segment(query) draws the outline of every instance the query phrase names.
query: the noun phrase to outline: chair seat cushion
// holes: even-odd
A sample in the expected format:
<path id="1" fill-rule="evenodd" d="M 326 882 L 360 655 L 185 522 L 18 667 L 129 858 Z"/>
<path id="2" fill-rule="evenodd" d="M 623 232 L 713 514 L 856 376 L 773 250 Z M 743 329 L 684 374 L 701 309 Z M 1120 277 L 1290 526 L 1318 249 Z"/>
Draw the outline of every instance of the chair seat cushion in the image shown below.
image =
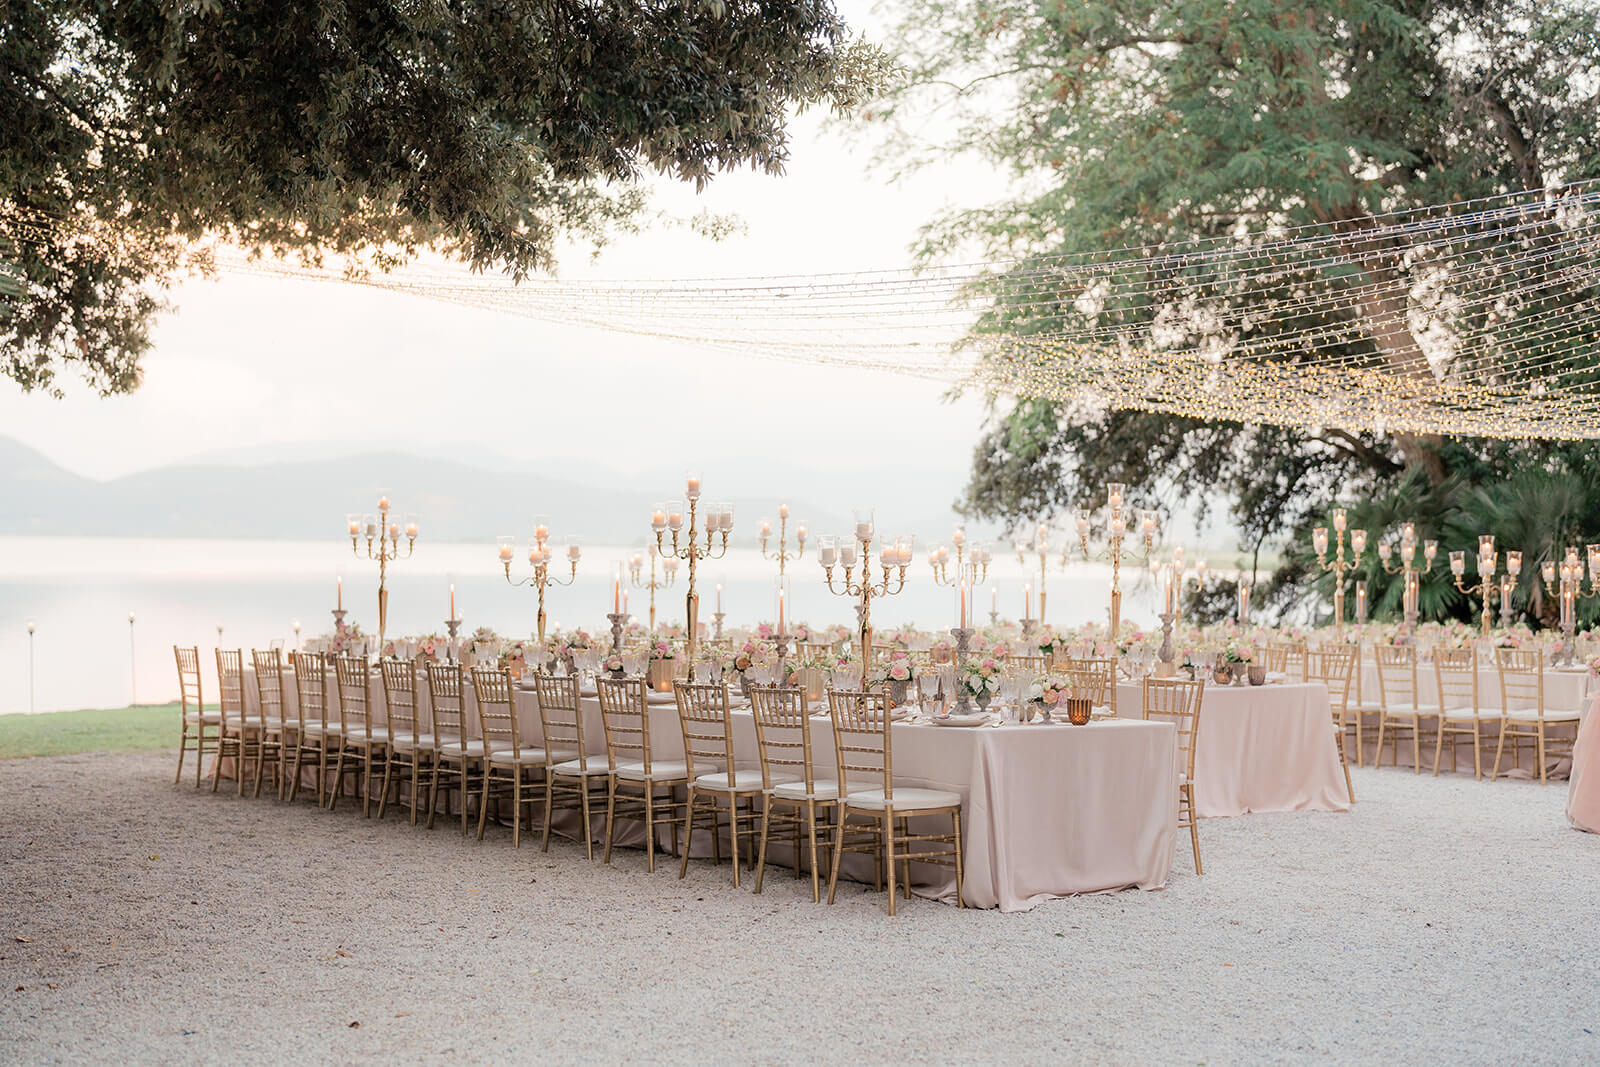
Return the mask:
<path id="1" fill-rule="evenodd" d="M 358 727 L 354 727 L 346 735 L 346 743 L 363 748 L 369 744 L 387 744 L 389 740 L 389 734 L 387 729 L 382 727 L 371 727 L 370 737 Z"/>
<path id="2" fill-rule="evenodd" d="M 1454 720 L 1470 720 L 1478 718 L 1499 718 L 1501 713 L 1498 709 L 1475 709 L 1463 706 L 1445 708 L 1439 713 L 1442 718 Z"/>
<path id="3" fill-rule="evenodd" d="M 221 712 L 206 711 L 202 712 L 189 712 L 184 715 L 184 722 L 191 723 L 219 724 L 223 721 Z"/>
<path id="4" fill-rule="evenodd" d="M 551 773 L 571 777 L 606 777 L 610 772 L 607 756 L 598 754 L 589 756 L 586 761 L 581 762 L 576 757 L 567 761 L 555 764 L 550 768 Z"/>
<path id="5" fill-rule="evenodd" d="M 731 772 L 719 772 L 697 776 L 692 784 L 698 790 L 722 792 L 755 793 L 762 791 L 765 787 L 761 770 L 757 768 L 736 768 Z M 795 782 L 795 775 L 779 773 L 772 776 L 775 783 Z"/>
<path id="6" fill-rule="evenodd" d="M 489 751 L 488 757 L 489 763 L 501 765 L 542 765 L 548 762 L 560 762 L 576 757 L 577 753 L 570 750 L 559 750 L 548 752 L 543 748 L 526 746 L 514 751 L 509 745 L 492 747 Z"/>
<path id="7" fill-rule="evenodd" d="M 337 735 L 342 733 L 342 727 L 337 723 L 322 724 L 322 723 L 306 723 L 303 731 L 308 735 L 312 736 L 331 735 Z"/>
<path id="8" fill-rule="evenodd" d="M 460 737 L 446 736 L 437 739 L 437 751 L 442 756 L 448 758 L 482 758 L 485 753 L 485 745 L 481 739 L 470 739 L 463 742 Z"/>
<path id="9" fill-rule="evenodd" d="M 1521 723 L 1538 721 L 1540 717 L 1537 709 L 1512 709 L 1498 713 L 1500 717 Z M 1576 710 L 1558 710 L 1546 709 L 1543 716 L 1544 722 L 1576 722 L 1580 717 L 1580 712 Z"/>
<path id="10" fill-rule="evenodd" d="M 688 781 L 688 771 L 686 763 L 679 761 L 653 761 L 650 770 L 647 775 L 643 763 L 639 762 L 620 764 L 616 769 L 616 776 L 620 779 L 632 781 Z"/>
<path id="11" fill-rule="evenodd" d="M 1390 717 L 1398 717 L 1411 718 L 1423 715 L 1438 715 L 1438 708 L 1427 708 L 1409 704 L 1400 704 L 1396 703 L 1388 706 L 1384 713 Z"/>
<path id="12" fill-rule="evenodd" d="M 920 810 L 958 807 L 961 803 L 960 793 L 924 788 L 896 788 L 892 799 L 892 808 L 899 813 L 907 813 Z M 848 806 L 873 810 L 881 810 L 889 806 L 891 801 L 886 800 L 882 789 L 849 793 L 845 799 Z"/>
<path id="13" fill-rule="evenodd" d="M 436 748 L 436 739 L 432 733 L 420 733 L 414 734 L 408 731 L 394 737 L 392 744 L 399 751 L 409 751 L 416 749 L 431 751 Z"/>
<path id="14" fill-rule="evenodd" d="M 804 780 L 796 780 L 779 784 L 775 784 L 771 791 L 773 796 L 787 800 L 799 800 L 832 801 L 838 798 L 838 785 L 836 781 L 828 780 L 813 780 L 813 791 L 808 795 L 805 790 Z"/>

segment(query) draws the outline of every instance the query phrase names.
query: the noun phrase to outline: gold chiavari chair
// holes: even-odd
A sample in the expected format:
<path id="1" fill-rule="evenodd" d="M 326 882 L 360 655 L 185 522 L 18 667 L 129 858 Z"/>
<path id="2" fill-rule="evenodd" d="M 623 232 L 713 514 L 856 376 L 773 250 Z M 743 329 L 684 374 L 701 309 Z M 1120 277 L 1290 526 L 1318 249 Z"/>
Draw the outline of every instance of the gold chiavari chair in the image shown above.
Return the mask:
<path id="1" fill-rule="evenodd" d="M 1284 665 L 1283 670 L 1287 678 L 1291 681 L 1304 681 L 1306 677 L 1306 657 L 1308 653 L 1308 643 L 1304 640 L 1293 640 L 1284 642 Z"/>
<path id="2" fill-rule="evenodd" d="M 1423 717 L 1437 714 L 1423 708 L 1419 684 L 1416 651 L 1414 647 L 1382 645 L 1374 648 L 1379 675 L 1382 704 L 1375 765 L 1380 766 L 1386 733 L 1393 744 L 1394 754 L 1393 765 L 1398 767 L 1398 754 L 1401 740 L 1409 736 L 1413 744 L 1414 773 L 1420 773 L 1420 749 Z"/>
<path id="3" fill-rule="evenodd" d="M 326 804 L 326 780 L 330 753 L 336 754 L 342 746 L 342 735 L 337 720 L 330 724 L 327 713 L 327 665 L 321 654 L 298 652 L 292 654 L 297 698 L 297 716 L 284 742 L 294 750 L 288 799 L 292 803 L 297 795 L 303 759 L 315 759 L 317 770 L 316 800 L 320 808 Z"/>
<path id="4" fill-rule="evenodd" d="M 405 783 L 410 782 L 410 822 L 414 827 L 417 823 L 425 776 L 430 780 L 426 791 L 430 799 L 434 796 L 437 779 L 435 754 L 436 741 L 429 724 L 423 721 L 414 660 L 390 658 L 381 661 L 380 668 L 384 685 L 390 757 L 387 761 L 377 817 L 383 818 L 388 797 L 391 770 L 395 773 L 396 801 L 403 805 Z"/>
<path id="5" fill-rule="evenodd" d="M 622 818 L 643 820 L 645 832 L 648 870 L 654 872 L 656 826 L 665 824 L 671 828 L 673 855 L 678 851 L 679 812 L 685 809 L 685 802 L 676 799 L 676 787 L 689 785 L 687 762 L 652 760 L 648 708 L 644 680 L 636 678 L 615 679 L 602 677 L 596 680 L 611 772 L 608 783 L 604 862 L 610 864 L 616 819 Z"/>
<path id="6" fill-rule="evenodd" d="M 231 757 L 234 761 L 234 775 L 239 795 L 243 795 L 244 772 L 243 765 L 247 757 L 245 739 L 245 722 L 244 671 L 242 651 L 217 648 L 215 652 L 222 723 L 218 741 L 217 757 L 213 763 L 211 792 L 216 793 L 219 784 L 222 760 Z"/>
<path id="7" fill-rule="evenodd" d="M 1065 672 L 1073 685 L 1074 693 L 1090 700 L 1095 707 L 1114 707 L 1116 671 L 1115 661 L 1111 659 L 1089 659 L 1067 658 Z"/>
<path id="8" fill-rule="evenodd" d="M 1357 660 L 1357 649 L 1353 646 L 1340 647 L 1330 645 L 1320 651 L 1308 652 L 1305 661 L 1305 679 L 1307 683 L 1321 684 L 1327 689 L 1336 743 L 1350 801 L 1354 802 L 1353 785 L 1349 770 L 1348 748 L 1351 726 L 1354 725 L 1357 746 L 1361 743 L 1358 718 L 1353 724 L 1349 704 L 1350 693 Z"/>
<path id="9" fill-rule="evenodd" d="M 481 792 L 486 748 L 482 739 L 468 739 L 466 726 L 464 673 L 459 663 L 430 661 L 425 664 L 436 744 L 433 793 L 429 803 L 428 829 L 433 827 L 439 788 L 457 791 L 461 833 L 468 833 L 468 799 L 476 791 Z"/>
<path id="10" fill-rule="evenodd" d="M 1257 650 L 1260 665 L 1269 673 L 1280 673 L 1287 674 L 1288 654 L 1288 648 L 1284 645 L 1272 641 Z"/>
<path id="11" fill-rule="evenodd" d="M 286 776 L 284 735 L 285 729 L 283 664 L 280 650 L 274 648 L 266 650 L 251 650 L 258 699 L 256 776 L 253 796 L 259 797 L 262 776 L 269 753 L 273 761 L 276 785 L 282 800 Z"/>
<path id="12" fill-rule="evenodd" d="M 554 756 L 546 769 L 545 812 L 541 851 L 548 851 L 554 809 L 558 802 L 581 812 L 583 837 L 588 858 L 593 861 L 592 806 L 604 802 L 610 790 L 611 768 L 608 756 L 588 753 L 578 676 L 556 676 L 542 673 L 536 676 L 537 695 L 545 745 L 550 750 L 572 755 L 557 763 Z"/>
<path id="13" fill-rule="evenodd" d="M 1571 756 L 1575 737 L 1550 737 L 1546 729 L 1551 725 L 1576 725 L 1580 717 L 1578 709 L 1550 709 L 1546 707 L 1544 676 L 1544 658 L 1538 650 L 1496 649 L 1496 660 L 1502 697 L 1500 734 L 1490 781 L 1497 778 L 1502 752 L 1509 737 L 1514 767 L 1520 767 L 1519 751 L 1526 748 L 1537 762 L 1539 782 L 1547 783 L 1547 761 L 1550 756 Z"/>
<path id="14" fill-rule="evenodd" d="M 1472 648 L 1452 649 L 1441 647 L 1433 651 L 1433 663 L 1440 696 L 1440 708 L 1433 775 L 1438 776 L 1445 739 L 1449 736 L 1453 772 L 1457 769 L 1457 742 L 1461 736 L 1471 737 L 1473 745 L 1475 778 L 1481 781 L 1481 727 L 1485 721 L 1495 721 L 1501 718 L 1499 711 L 1481 707 L 1476 650 Z"/>
<path id="15" fill-rule="evenodd" d="M 527 744 L 521 738 L 514 700 L 515 689 L 509 671 L 485 665 L 471 667 L 471 675 L 480 723 L 480 733 L 485 745 L 485 770 L 478 825 L 478 839 L 482 840 L 489 803 L 509 794 L 512 801 L 513 846 L 519 848 L 524 806 L 529 807 L 530 821 L 532 805 L 542 791 L 542 777 L 551 758 L 544 748 Z"/>
<path id="16" fill-rule="evenodd" d="M 1009 657 L 1008 664 L 1013 667 L 1036 674 L 1043 674 L 1046 669 L 1046 657 L 1039 655 L 1014 654 Z"/>
<path id="17" fill-rule="evenodd" d="M 1366 683 L 1366 654 L 1364 645 L 1359 642 L 1355 646 L 1358 652 L 1353 675 L 1353 692 L 1347 706 L 1356 738 L 1356 763 L 1358 767 L 1364 766 L 1364 732 L 1369 718 L 1381 722 L 1382 713 L 1381 686 L 1375 694 Z"/>
<path id="18" fill-rule="evenodd" d="M 340 706 L 341 729 L 344 740 L 337 758 L 332 791 L 327 805 L 332 810 L 343 787 L 346 754 L 352 758 L 351 772 L 358 775 L 363 817 L 370 817 L 374 775 L 380 772 L 387 778 L 387 767 L 390 753 L 388 727 L 376 725 L 372 721 L 376 703 L 372 694 L 372 672 L 364 656 L 342 655 L 334 659 Z M 359 756 L 359 766 L 353 762 Z"/>
<path id="19" fill-rule="evenodd" d="M 180 685 L 181 716 L 180 723 L 180 748 L 174 785 L 182 779 L 184 756 L 192 740 L 196 754 L 195 787 L 201 786 L 204 756 L 207 751 L 216 752 L 220 746 L 222 715 L 220 711 L 207 711 L 204 707 L 198 647 L 185 648 L 175 645 L 174 650 Z"/>
<path id="20" fill-rule="evenodd" d="M 825 817 L 838 811 L 839 787 L 835 780 L 819 780 L 815 778 L 808 704 L 803 689 L 758 687 L 751 689 L 751 702 L 763 777 L 763 806 L 761 816 L 761 835 L 754 892 L 762 892 L 768 845 L 773 829 L 792 831 L 794 868 L 797 878 L 801 872 L 802 832 L 809 849 L 813 902 L 820 902 L 820 875 L 817 816 L 820 809 Z"/>
<path id="21" fill-rule="evenodd" d="M 765 789 L 761 767 L 738 768 L 734 760 L 734 747 L 729 715 L 729 693 L 726 683 L 695 684 L 677 683 L 673 687 L 684 744 L 687 786 L 685 846 L 680 860 L 680 879 L 686 876 L 692 835 L 696 827 L 709 828 L 712 838 L 714 865 L 720 865 L 720 834 L 722 803 L 726 802 L 729 815 L 734 887 L 740 887 L 741 840 L 747 845 L 746 853 L 754 866 L 755 840 L 759 827 L 755 801 Z M 700 811 L 701 801 L 710 801 L 706 810 Z M 741 829 L 741 814 L 748 821 Z"/>
<path id="22" fill-rule="evenodd" d="M 829 880 L 828 903 L 833 904 L 843 852 L 863 850 L 847 836 L 851 816 L 877 823 L 875 837 L 882 842 L 883 868 L 888 874 L 888 914 L 896 914 L 896 867 L 903 864 L 902 884 L 909 900 L 911 861 L 954 868 L 959 908 L 963 906 L 963 864 L 960 821 L 962 801 L 958 792 L 914 787 L 896 787 L 893 778 L 892 727 L 888 701 L 883 693 L 828 690 L 833 725 L 840 801 L 838 830 Z M 928 817 L 948 815 L 951 826 L 949 833 L 912 833 L 909 817 Z M 912 851 L 916 845 L 934 845 L 932 849 Z"/>
<path id="23" fill-rule="evenodd" d="M 1196 875 L 1203 874 L 1194 798 L 1194 768 L 1205 683 L 1205 679 L 1158 679 L 1146 677 L 1143 681 L 1143 719 L 1173 722 L 1177 729 L 1178 751 L 1182 769 L 1179 773 L 1179 799 L 1178 830 L 1188 828 L 1190 832 Z"/>
<path id="24" fill-rule="evenodd" d="M 802 660 L 822 660 L 831 654 L 833 646 L 817 642 L 797 642 L 796 647 L 796 657 Z"/>

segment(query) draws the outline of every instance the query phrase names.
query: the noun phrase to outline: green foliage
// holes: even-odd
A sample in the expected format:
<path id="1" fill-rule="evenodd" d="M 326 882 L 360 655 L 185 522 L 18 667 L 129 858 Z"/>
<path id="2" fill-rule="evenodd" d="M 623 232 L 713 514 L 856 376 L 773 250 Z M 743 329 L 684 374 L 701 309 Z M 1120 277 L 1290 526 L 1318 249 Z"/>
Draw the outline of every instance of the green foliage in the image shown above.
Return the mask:
<path id="1" fill-rule="evenodd" d="M 138 751 L 176 747 L 179 738 L 180 708 L 175 704 L 158 706 L 146 705 L 125 708 L 69 711 L 38 714 L 0 715 L 0 759 L 107 751 Z"/>
<path id="2" fill-rule="evenodd" d="M 957 152 L 980 155 L 1013 181 L 1010 197 L 982 208 L 954 211 L 928 224 L 917 251 L 927 261 L 976 248 L 1005 264 L 980 286 L 992 299 L 974 332 L 1092 338 L 1109 326 L 1162 324 L 1185 349 L 1246 340 L 1278 361 L 1428 370 L 1421 339 L 1432 328 L 1510 337 L 1519 329 L 1548 350 L 1585 341 L 1594 281 L 1530 256 L 1538 234 L 1492 235 L 1442 246 L 1422 236 L 1361 247 L 1378 215 L 1600 176 L 1600 10 L 1574 0 L 1340 0 L 1313 7 L 1261 0 L 937 0 L 905 6 L 898 36 L 909 78 L 869 110 L 884 131 L 886 164 L 902 169 Z M 1159 505 L 1188 496 L 1202 508 L 1223 496 L 1250 552 L 1285 535 L 1298 542 L 1330 504 L 1408 494 L 1397 515 L 1441 515 L 1536 453 L 1544 463 L 1575 468 L 1587 447 L 1514 446 L 1316 427 L 1275 428 L 1106 409 L 1087 396 L 1075 404 L 998 403 L 976 454 L 965 507 L 973 515 L 1018 523 L 1099 498 L 1106 480 L 1126 481 Z M 1288 261 L 1241 276 L 1206 277 L 1185 254 L 1206 248 L 1251 249 L 1292 227 L 1317 227 L 1350 251 L 1337 267 Z M 1074 292 L 1059 267 L 1062 254 L 1124 267 L 1134 284 L 1105 293 Z M 1278 580 L 1260 593 L 1275 611 L 1303 600 L 1310 572 L 1291 554 Z M 1507 294 L 1486 319 L 1455 315 L 1452 297 L 1470 285 Z M 1516 368 L 1497 366 L 1494 341 L 1472 355 L 1514 385 Z M 1460 595 L 1431 587 L 1424 600 L 1450 610 Z M 1334 341 L 1306 352 L 1299 339 L 1325 329 Z M 1470 264 L 1470 275 L 1439 275 L 1443 261 Z"/>
<path id="3" fill-rule="evenodd" d="M 505 0 L 483 5 L 307 2 L 92 3 L 85 0 L 0 0 L 0 336 L 7 374 L 27 389 L 47 388 L 68 364 L 105 393 L 130 391 L 164 283 L 179 267 L 204 268 L 186 254 L 186 242 L 209 234 L 252 247 L 316 256 L 324 250 L 355 253 L 380 267 L 430 244 L 483 269 L 503 268 L 516 275 L 553 268 L 553 242 L 564 233 L 596 241 L 638 216 L 643 197 L 631 184 L 650 170 L 701 185 L 720 171 L 747 165 L 778 174 L 787 159 L 786 118 L 811 103 L 846 110 L 884 85 L 890 68 L 878 50 L 849 39 L 829 0 L 655 0 L 640 4 L 576 4 L 553 0 Z"/>

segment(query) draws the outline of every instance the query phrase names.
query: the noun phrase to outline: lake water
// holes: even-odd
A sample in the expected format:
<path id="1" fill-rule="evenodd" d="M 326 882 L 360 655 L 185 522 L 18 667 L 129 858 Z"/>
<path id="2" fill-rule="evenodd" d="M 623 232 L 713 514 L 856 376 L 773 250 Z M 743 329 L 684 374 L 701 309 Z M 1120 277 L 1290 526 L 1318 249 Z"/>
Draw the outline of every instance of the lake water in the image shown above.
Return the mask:
<path id="1" fill-rule="evenodd" d="M 294 648 L 293 623 L 301 622 L 303 638 L 331 631 L 337 577 L 343 575 L 346 618 L 376 632 L 377 564 L 352 557 L 347 542 L 314 542 L 0 537 L 0 713 L 30 711 L 30 644 L 26 626 L 33 620 L 32 707 L 38 711 L 160 702 L 177 697 L 173 644 L 200 645 L 209 700 L 215 700 L 210 667 L 219 624 L 227 647 L 267 647 L 275 638 Z M 414 557 L 390 566 L 389 635 L 443 632 L 452 583 L 464 632 L 485 624 L 506 635 L 525 636 L 535 628 L 537 596 L 531 589 L 508 587 L 491 545 L 421 543 Z M 719 582 L 729 627 L 775 618 L 773 583 L 777 567 L 752 549 L 730 549 L 726 558 L 700 565 L 701 616 L 708 622 Z M 586 546 L 576 583 L 547 591 L 549 625 L 581 625 L 593 631 L 606 629 L 614 565 L 642 547 Z M 954 591 L 933 583 L 926 560 L 918 556 L 900 595 L 874 601 L 874 626 L 913 624 L 929 629 L 953 625 Z M 1053 560 L 1047 582 L 1049 622 L 1066 624 L 1106 618 L 1109 567 L 1076 562 L 1064 570 Z M 815 626 L 853 622 L 852 600 L 828 593 L 813 554 L 790 566 L 794 618 Z M 1025 570 L 1013 555 L 997 559 L 975 599 L 985 621 L 996 589 L 1002 617 L 1020 617 L 1023 582 L 1038 580 L 1037 560 Z M 1147 582 L 1125 592 L 1123 616 L 1147 626 L 1154 621 L 1155 601 Z M 657 593 L 658 622 L 683 621 L 685 590 L 680 567 L 680 584 Z M 648 591 L 632 590 L 629 608 L 641 621 L 648 613 Z"/>

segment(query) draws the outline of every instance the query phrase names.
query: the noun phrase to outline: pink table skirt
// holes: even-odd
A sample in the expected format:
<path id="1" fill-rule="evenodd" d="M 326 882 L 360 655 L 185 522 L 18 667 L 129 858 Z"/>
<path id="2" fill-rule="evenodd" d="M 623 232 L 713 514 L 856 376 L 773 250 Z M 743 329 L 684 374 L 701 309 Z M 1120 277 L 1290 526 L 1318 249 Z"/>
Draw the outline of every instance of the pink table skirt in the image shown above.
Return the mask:
<path id="1" fill-rule="evenodd" d="M 1224 817 L 1256 812 L 1347 811 L 1350 803 L 1337 750 L 1326 689 L 1319 685 L 1289 684 L 1248 687 L 1215 687 L 1208 684 L 1203 696 L 1195 762 L 1195 804 L 1200 817 Z M 1142 687 L 1132 683 L 1119 685 L 1117 709 L 1123 719 L 1142 716 Z"/>
<path id="2" fill-rule="evenodd" d="M 1079 727 L 1060 725 L 1011 725 L 1000 728 L 955 728 L 897 722 L 893 730 L 896 782 L 958 791 L 963 797 L 964 897 L 968 906 L 1016 911 L 1053 897 L 1126 888 L 1155 889 L 1165 886 L 1174 858 L 1177 834 L 1176 731 L 1169 722 L 1105 721 Z M 682 733 L 671 694 L 652 694 L 649 720 L 653 760 L 683 760 Z M 953 870 L 913 864 L 913 885 L 918 894 L 955 902 Z M 753 716 L 746 708 L 732 711 L 736 764 L 760 766 Z M 831 719 L 811 719 L 817 778 L 833 778 L 836 767 Z M 535 693 L 519 689 L 515 700 L 522 744 L 538 746 L 543 738 Z M 606 746 L 597 698 L 582 698 L 586 749 L 602 757 Z M 845 874 L 870 881 L 871 858 L 854 855 L 846 859 Z M 386 723 L 380 680 L 374 679 L 372 724 Z M 419 693 L 419 730 L 431 728 L 425 682 Z M 478 736 L 475 706 L 468 694 L 468 737 Z M 709 839 L 699 835 L 690 853 L 710 855 Z M 296 709 L 292 684 L 285 689 L 286 718 Z M 786 864 L 788 852 L 774 847 L 770 862 Z M 247 702 L 255 708 L 254 678 L 246 684 Z"/>
<path id="3" fill-rule="evenodd" d="M 1600 833 L 1600 713 L 1596 709 L 1600 704 L 1600 695 L 1586 712 L 1581 722 L 1574 747 L 1566 817 L 1575 828 L 1593 833 Z"/>

